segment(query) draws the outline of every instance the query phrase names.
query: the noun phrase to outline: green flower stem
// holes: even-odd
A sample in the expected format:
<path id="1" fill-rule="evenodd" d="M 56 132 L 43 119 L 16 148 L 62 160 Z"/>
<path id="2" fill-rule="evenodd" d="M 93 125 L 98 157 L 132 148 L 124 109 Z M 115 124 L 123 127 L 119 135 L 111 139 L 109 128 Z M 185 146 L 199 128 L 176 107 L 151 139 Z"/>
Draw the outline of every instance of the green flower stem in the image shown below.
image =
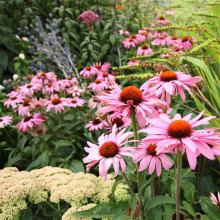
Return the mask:
<path id="1" fill-rule="evenodd" d="M 179 145 L 177 148 L 177 177 L 176 192 L 176 220 L 180 220 L 180 189 L 181 177 L 182 161 L 182 153 L 179 149 Z"/>
<path id="2" fill-rule="evenodd" d="M 4 130 L 6 134 L 7 138 L 8 136 L 9 141 L 12 145 L 14 147 L 17 145 L 13 138 L 11 136 L 7 129 L 8 128 L 4 128 Z"/>
<path id="3" fill-rule="evenodd" d="M 132 115 L 131 115 L 133 130 L 135 143 L 135 147 L 138 147 L 138 144 L 137 139 L 138 141 L 137 134 L 137 130 L 135 116 L 135 110 L 136 109 L 132 108 Z M 139 161 L 137 164 L 137 183 L 139 193 L 140 191 L 140 187 L 141 189 L 140 183 L 141 175 L 140 177 L 140 172 L 138 171 L 139 167 Z M 139 204 L 141 212 L 142 217 L 144 220 L 143 215 L 143 209 L 142 200 L 142 196 L 140 193 L 139 198 Z"/>
<path id="4" fill-rule="evenodd" d="M 123 172 L 122 174 L 126 182 L 129 187 L 131 194 L 134 195 L 135 194 L 130 182 L 127 177 L 127 175 Z"/>
<path id="5" fill-rule="evenodd" d="M 55 151 L 49 147 L 49 146 L 42 137 L 39 136 L 40 141 L 41 141 L 48 150 L 57 158 L 59 158 L 59 157 Z"/>

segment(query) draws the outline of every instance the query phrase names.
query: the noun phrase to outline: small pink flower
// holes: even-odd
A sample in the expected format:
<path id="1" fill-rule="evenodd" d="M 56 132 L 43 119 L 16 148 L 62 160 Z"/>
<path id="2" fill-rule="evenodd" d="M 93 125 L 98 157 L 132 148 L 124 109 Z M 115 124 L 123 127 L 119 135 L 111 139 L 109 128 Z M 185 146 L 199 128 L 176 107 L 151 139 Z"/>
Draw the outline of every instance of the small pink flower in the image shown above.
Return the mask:
<path id="1" fill-rule="evenodd" d="M 103 81 L 107 82 L 106 83 L 115 81 L 115 80 L 114 76 L 113 76 L 107 72 L 102 72 L 104 73 L 99 73 L 97 79 L 98 80 Z"/>
<path id="2" fill-rule="evenodd" d="M 89 88 L 93 90 L 94 91 L 101 91 L 105 89 L 107 89 L 107 87 L 108 87 L 106 82 L 104 81 L 102 81 L 98 79 L 94 80 L 96 81 L 90 83 L 88 87 Z"/>
<path id="3" fill-rule="evenodd" d="M 56 113 L 60 112 L 60 113 L 64 110 L 64 106 L 65 98 L 60 98 L 57 96 L 51 96 L 51 100 L 49 102 L 48 100 L 46 112 L 51 111 L 49 110 L 53 109 L 57 112 Z"/>
<path id="4" fill-rule="evenodd" d="M 107 126 L 108 126 L 107 122 L 97 117 L 98 118 L 93 119 L 95 120 L 89 122 L 85 127 L 85 128 L 89 128 L 89 131 L 95 130 L 102 129 Z"/>
<path id="5" fill-rule="evenodd" d="M 195 87 L 195 83 L 196 83 L 202 80 L 202 78 L 198 76 L 194 77 L 192 77 L 182 72 L 179 72 L 167 71 L 160 74 L 159 74 L 149 80 L 143 84 L 140 88 L 140 89 L 145 91 L 142 93 L 148 92 L 151 94 L 161 98 L 162 99 L 166 98 L 168 105 L 171 103 L 171 95 L 177 95 L 177 91 L 178 91 L 183 101 L 185 101 L 185 94 L 183 90 L 184 89 L 188 91 L 191 94 L 189 86 L 194 87 Z"/>
<path id="6" fill-rule="evenodd" d="M 131 34 L 127 31 L 123 30 L 119 30 L 119 34 L 121 35 L 125 35 L 129 36 Z"/>
<path id="7" fill-rule="evenodd" d="M 74 108 L 78 107 L 82 107 L 85 102 L 86 101 L 77 97 L 73 98 L 66 98 L 65 101 L 66 104 L 64 104 L 68 107 L 74 107 Z"/>
<path id="8" fill-rule="evenodd" d="M 175 10 L 170 10 L 165 13 L 168 15 L 173 15 L 175 12 Z"/>
<path id="9" fill-rule="evenodd" d="M 12 107 L 14 107 L 18 104 L 22 103 L 25 97 L 26 96 L 21 95 L 18 95 L 14 96 L 10 96 L 9 99 L 4 101 L 4 105 L 8 108 L 11 106 Z"/>
<path id="10" fill-rule="evenodd" d="M 112 114 L 110 114 L 107 119 L 107 120 L 109 123 L 107 125 L 106 129 L 112 129 L 112 128 L 116 123 L 117 129 L 119 129 L 126 128 L 130 126 L 131 124 L 131 119 L 124 117 L 120 114 L 116 113 L 114 114 L 110 115 Z"/>
<path id="11" fill-rule="evenodd" d="M 21 91 L 20 89 L 21 94 L 31 96 L 36 92 L 40 91 L 42 89 L 42 85 L 38 83 L 33 83 L 35 84 L 31 83 L 28 83 L 30 84 L 26 84 L 20 87 Z"/>
<path id="12" fill-rule="evenodd" d="M 95 74 L 96 76 L 97 72 L 96 68 L 90 66 L 86 66 L 81 72 L 80 70 L 80 75 L 82 75 L 87 79 L 91 79 Z"/>
<path id="13" fill-rule="evenodd" d="M 137 60 L 133 58 L 128 62 L 127 66 L 128 65 L 130 66 L 134 66 L 138 64 L 139 64 L 139 60 Z"/>
<path id="14" fill-rule="evenodd" d="M 198 119 L 203 115 L 204 111 L 199 114 L 199 115 L 192 119 L 191 120 L 192 113 L 182 118 L 180 114 L 176 114 L 172 120 L 168 115 L 164 114 L 160 114 L 158 118 L 147 119 L 150 124 L 148 128 L 142 130 L 142 132 L 147 132 L 148 136 L 142 140 L 144 140 L 149 143 L 156 143 L 158 147 L 157 148 L 157 154 L 163 151 L 169 149 L 169 150 L 176 149 L 178 145 L 183 154 L 186 151 L 187 158 L 191 169 L 195 169 L 197 160 L 196 161 L 197 155 L 197 151 L 202 154 L 206 157 L 211 160 L 215 159 L 213 150 L 211 149 L 209 145 L 218 145 L 218 141 L 220 137 L 216 140 L 216 137 L 213 137 L 212 133 L 209 134 L 201 129 L 197 130 L 192 129 L 201 125 L 206 125 L 210 123 L 208 121 L 215 117 L 211 116 L 200 120 Z"/>
<path id="15" fill-rule="evenodd" d="M 152 174 L 156 167 L 157 176 L 160 176 L 161 172 L 161 163 L 166 170 L 168 170 L 171 168 L 172 164 L 168 158 L 165 153 L 171 153 L 171 151 L 165 150 L 165 151 L 158 154 L 157 154 L 156 150 L 157 146 L 156 144 L 150 144 L 144 141 L 140 141 L 142 142 L 138 145 L 138 148 L 136 148 L 132 151 L 133 157 L 134 162 L 138 162 L 141 161 L 140 164 L 139 169 L 138 171 L 140 172 L 147 168 L 149 165 L 149 174 Z"/>
<path id="16" fill-rule="evenodd" d="M 166 37 L 169 37 L 167 35 L 163 35 L 153 41 L 151 44 L 154 45 L 160 46 L 164 46 L 168 43 L 166 42 L 170 42 L 167 40 L 170 40 Z"/>
<path id="17" fill-rule="evenodd" d="M 130 37 L 125 39 L 126 40 L 122 42 L 125 48 L 130 48 L 132 46 L 133 47 L 137 47 L 135 46 L 139 43 L 138 42 L 136 35 L 130 35 Z"/>
<path id="18" fill-rule="evenodd" d="M 170 22 L 167 18 L 166 20 L 164 16 L 159 16 L 161 17 L 156 18 L 156 21 L 160 24 L 164 26 L 167 25 L 169 25 Z"/>
<path id="19" fill-rule="evenodd" d="M 44 117 L 39 113 L 35 113 L 34 115 L 30 115 L 26 117 L 18 124 L 16 126 L 18 129 L 19 130 L 23 132 L 28 132 L 29 128 L 32 130 L 36 125 L 40 125 L 39 126 L 44 122 Z"/>
<path id="20" fill-rule="evenodd" d="M 100 63 L 102 62 L 98 62 L 91 67 L 94 68 L 96 72 L 96 74 L 99 74 L 100 72 L 104 73 L 105 72 L 109 72 L 107 71 L 111 68 L 111 64 L 107 62 L 106 62 L 103 64 Z"/>
<path id="21" fill-rule="evenodd" d="M 31 99 L 27 98 L 28 99 L 24 99 L 22 104 L 20 104 L 17 110 L 18 111 L 18 115 L 25 116 L 27 116 L 29 113 L 30 108 L 31 110 Z"/>
<path id="22" fill-rule="evenodd" d="M 89 146 L 90 147 L 85 147 L 84 150 L 90 154 L 82 160 L 84 163 L 88 163 L 87 167 L 87 171 L 93 166 L 98 163 L 99 163 L 99 175 L 103 177 L 105 181 L 106 180 L 109 168 L 110 168 L 112 164 L 115 171 L 115 177 L 118 175 L 119 167 L 121 168 L 121 173 L 125 172 L 126 166 L 125 162 L 121 155 L 130 156 L 132 155 L 127 151 L 131 149 L 131 147 L 122 147 L 122 146 L 127 138 L 132 136 L 133 132 L 125 132 L 125 128 L 118 133 L 116 133 L 116 126 L 117 125 L 113 126 L 112 132 L 108 135 L 103 135 L 99 137 L 98 141 L 98 145 L 96 145 L 90 142 L 86 142 Z"/>
<path id="23" fill-rule="evenodd" d="M 110 94 L 103 93 L 103 94 L 97 97 L 103 102 L 107 103 L 107 107 L 102 108 L 97 111 L 101 113 L 105 114 L 109 112 L 116 112 L 120 113 L 125 117 L 130 117 L 133 109 L 135 110 L 137 116 L 137 120 L 140 127 L 143 128 L 146 124 L 146 115 L 151 115 L 153 112 L 152 106 L 156 104 L 160 104 L 165 105 L 166 103 L 161 100 L 144 95 L 139 89 L 134 86 L 128 86 L 122 90 L 119 88 L 112 90 Z"/>
<path id="24" fill-rule="evenodd" d="M 104 106 L 104 103 L 97 98 L 97 96 L 93 96 L 93 97 L 89 99 L 88 106 L 88 107 L 92 109 L 96 108 L 100 108 Z"/>
<path id="25" fill-rule="evenodd" d="M 36 84 L 36 83 L 38 84 L 42 84 L 40 85 L 46 84 L 50 82 L 53 82 L 57 80 L 57 78 L 56 74 L 55 74 L 52 72 L 46 72 L 48 73 L 42 72 L 37 73 L 35 76 L 32 77 L 31 82 L 31 83 Z"/>
<path id="26" fill-rule="evenodd" d="M 43 99 L 41 98 L 38 100 L 37 98 L 33 98 L 32 100 L 31 98 L 30 107 L 32 109 L 40 109 L 45 106 L 47 105 L 47 99 Z"/>
<path id="27" fill-rule="evenodd" d="M 144 43 L 143 45 L 142 43 L 142 46 L 138 48 L 137 52 L 137 56 L 146 55 L 154 53 L 153 52 L 153 51 L 148 45 Z"/>
<path id="28" fill-rule="evenodd" d="M 86 25 L 91 26 L 91 24 L 97 23 L 101 22 L 99 20 L 99 16 L 100 15 L 96 14 L 90 10 L 88 10 L 84 12 L 77 17 L 80 19 L 82 19 L 83 23 L 88 24 Z"/>
<path id="29" fill-rule="evenodd" d="M 186 36 L 188 37 L 183 37 L 181 40 L 181 46 L 183 49 L 190 50 L 192 47 L 193 49 L 193 43 L 195 40 L 195 38 L 190 36 Z"/>
<path id="30" fill-rule="evenodd" d="M 74 97 L 75 96 L 79 96 L 82 94 L 80 93 L 85 93 L 86 90 L 84 89 L 82 89 L 76 85 L 73 86 L 67 89 L 66 93 L 67 91 L 67 95 L 68 94 L 72 95 Z"/>
<path id="31" fill-rule="evenodd" d="M 139 30 L 137 35 L 136 35 L 138 42 L 144 42 L 145 41 L 147 36 L 148 36 L 148 32 L 145 30 Z"/>
<path id="32" fill-rule="evenodd" d="M 211 194 L 210 198 L 212 202 L 215 206 L 217 206 L 218 209 L 220 209 L 220 192 L 218 192 L 218 199 L 213 193 L 209 193 Z"/>
<path id="33" fill-rule="evenodd" d="M 47 128 L 44 126 L 40 126 L 38 127 L 34 127 L 32 133 L 33 136 L 39 136 L 43 134 L 47 131 Z"/>
<path id="34" fill-rule="evenodd" d="M 9 115 L 5 115 L 7 116 L 0 117 L 0 128 L 4 128 L 5 126 L 11 124 L 12 120 L 13 117 Z"/>
<path id="35" fill-rule="evenodd" d="M 174 45 L 179 43 L 180 41 L 177 36 L 173 35 L 175 36 L 168 36 L 167 39 L 167 45 Z"/>

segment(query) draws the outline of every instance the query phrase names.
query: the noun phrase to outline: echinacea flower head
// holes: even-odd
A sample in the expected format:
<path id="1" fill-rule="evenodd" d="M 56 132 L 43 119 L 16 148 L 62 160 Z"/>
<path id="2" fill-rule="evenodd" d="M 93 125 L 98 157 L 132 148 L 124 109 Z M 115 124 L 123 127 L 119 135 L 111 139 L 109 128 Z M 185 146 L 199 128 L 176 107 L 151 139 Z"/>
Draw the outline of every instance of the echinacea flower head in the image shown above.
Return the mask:
<path id="1" fill-rule="evenodd" d="M 107 122 L 103 120 L 98 117 L 94 119 L 95 120 L 89 121 L 89 122 L 85 127 L 85 128 L 89 128 L 89 131 L 95 130 L 102 129 L 107 126 L 108 126 L 108 123 Z"/>
<path id="2" fill-rule="evenodd" d="M 149 174 L 152 174 L 156 167 L 157 176 L 160 176 L 161 172 L 161 164 L 162 162 L 162 166 L 167 170 L 169 170 L 171 168 L 172 164 L 169 159 L 166 155 L 166 153 L 171 153 L 171 151 L 167 150 L 164 151 L 157 154 L 156 147 L 157 149 L 157 145 L 155 144 L 149 144 L 148 142 L 142 141 L 141 142 L 138 146 L 138 148 L 134 148 L 133 152 L 132 150 L 133 158 L 134 162 L 138 162 L 141 161 L 139 166 L 139 170 L 138 171 L 140 172 L 147 168 L 149 165 Z"/>
<path id="3" fill-rule="evenodd" d="M 105 89 L 107 89 L 108 86 L 106 82 L 104 81 L 99 80 L 101 79 L 96 79 L 95 81 L 90 83 L 88 87 L 89 88 L 93 90 L 94 91 L 101 91 Z"/>
<path id="4" fill-rule="evenodd" d="M 81 72 L 80 70 L 80 75 L 83 75 L 86 79 L 90 79 L 95 75 L 97 74 L 97 70 L 93 67 L 89 66 L 86 66 Z"/>
<path id="5" fill-rule="evenodd" d="M 60 112 L 61 113 L 64 109 L 64 104 L 65 98 L 61 98 L 57 96 L 51 96 L 51 98 L 47 103 L 47 107 L 46 112 L 51 111 L 49 110 L 54 109 L 56 113 Z"/>
<path id="6" fill-rule="evenodd" d="M 183 37 L 181 40 L 181 47 L 184 49 L 189 50 L 193 47 L 193 43 L 195 40 L 195 38 L 190 36 L 185 36 L 187 37 Z"/>
<path id="7" fill-rule="evenodd" d="M 139 60 L 137 60 L 133 58 L 131 58 L 127 65 L 132 66 L 138 65 L 139 64 Z"/>
<path id="8" fill-rule="evenodd" d="M 169 39 L 167 34 L 162 35 L 158 36 L 158 38 L 157 38 L 150 44 L 160 46 L 166 46 L 164 45 L 169 44 Z"/>
<path id="9" fill-rule="evenodd" d="M 0 128 L 4 128 L 5 126 L 11 124 L 12 120 L 13 117 L 9 115 L 5 115 L 7 116 L 0 117 Z"/>
<path id="10" fill-rule="evenodd" d="M 66 98 L 65 101 L 64 105 L 68 107 L 74 107 L 74 108 L 78 107 L 82 107 L 85 102 L 86 101 L 77 97 L 73 97 L 75 98 Z"/>
<path id="11" fill-rule="evenodd" d="M 122 90 L 119 87 L 113 90 L 112 90 L 110 94 L 104 93 L 102 95 L 98 96 L 99 99 L 107 104 L 107 107 L 104 107 L 98 110 L 99 113 L 105 114 L 109 112 L 117 112 L 122 114 L 122 116 L 126 117 L 130 117 L 132 112 L 132 109 L 134 109 L 136 114 L 138 123 L 141 128 L 144 128 L 146 124 L 146 115 L 149 115 L 153 113 L 152 107 L 157 104 L 160 104 L 165 105 L 166 103 L 161 100 L 154 98 L 148 96 L 150 95 L 142 94 L 142 93 L 137 87 L 133 86 L 128 86 Z"/>
<path id="12" fill-rule="evenodd" d="M 131 38 L 127 38 L 122 42 L 125 48 L 130 48 L 132 45 L 132 47 L 136 47 L 137 43 L 138 45 L 138 41 L 135 36 L 135 38 L 129 37 Z"/>
<path id="13" fill-rule="evenodd" d="M 149 135 L 142 140 L 144 140 L 149 143 L 153 142 L 157 144 L 157 154 L 167 149 L 171 150 L 175 150 L 179 146 L 180 151 L 182 151 L 182 155 L 186 151 L 187 158 L 191 169 L 195 169 L 196 165 L 196 160 L 198 152 L 202 154 L 206 157 L 211 160 L 215 159 L 215 154 L 209 145 L 219 145 L 218 142 L 220 138 L 219 136 L 213 136 L 213 133 L 204 132 L 204 129 L 194 130 L 195 127 L 202 125 L 207 125 L 214 116 L 207 117 L 203 119 L 199 120 L 202 115 L 204 111 L 199 114 L 199 115 L 192 119 L 191 120 L 192 113 L 182 118 L 180 114 L 176 114 L 172 120 L 168 115 L 162 113 L 157 118 L 147 119 L 150 124 L 148 128 L 141 130 Z"/>
<path id="14" fill-rule="evenodd" d="M 183 101 L 185 101 L 185 94 L 183 90 L 184 89 L 188 91 L 191 96 L 191 92 L 189 86 L 192 87 L 196 87 L 195 83 L 196 83 L 202 80 L 202 78 L 198 76 L 194 77 L 192 77 L 182 72 L 165 71 L 161 74 L 159 74 L 149 80 L 143 84 L 140 88 L 140 89 L 145 91 L 142 93 L 148 92 L 151 94 L 161 98 L 162 99 L 166 98 L 168 105 L 171 103 L 171 95 L 177 96 L 177 91 L 178 91 Z"/>
<path id="15" fill-rule="evenodd" d="M 137 49 L 137 54 L 136 52 L 137 56 L 152 54 L 153 52 L 153 50 L 145 43 L 143 44 L 142 45 L 142 46 Z"/>
<path id="16" fill-rule="evenodd" d="M 216 197 L 213 193 L 209 193 L 211 194 L 210 198 L 212 202 L 215 206 L 217 206 L 218 209 L 220 209 L 220 192 L 218 192 L 218 197 Z"/>
<path id="17" fill-rule="evenodd" d="M 42 113 L 35 113 L 34 115 L 30 115 L 30 114 L 26 117 L 18 124 L 16 126 L 18 129 L 19 130 L 25 133 L 26 131 L 27 133 L 30 127 L 31 131 L 35 126 L 39 125 L 40 127 L 44 121 L 45 116 L 44 118 L 41 114 Z"/>
<path id="18" fill-rule="evenodd" d="M 112 132 L 108 135 L 103 134 L 99 137 L 98 141 L 98 145 L 88 142 L 87 143 L 89 147 L 84 148 L 87 153 L 89 153 L 89 155 L 83 159 L 83 163 L 88 163 L 86 167 L 87 167 L 87 171 L 93 166 L 98 163 L 99 163 L 99 175 L 103 177 L 105 181 L 106 180 L 108 172 L 112 164 L 115 172 L 115 177 L 118 175 L 119 167 L 121 168 L 121 172 L 124 172 L 126 168 L 126 165 L 124 160 L 121 155 L 130 156 L 132 156 L 130 152 L 127 151 L 131 149 L 131 147 L 123 147 L 123 145 L 126 139 L 132 136 L 133 132 L 125 132 L 125 128 L 118 133 L 116 133 L 117 129 L 115 124 L 115 126 L 113 126 Z"/>
<path id="19" fill-rule="evenodd" d="M 47 130 L 48 129 L 44 126 L 40 126 L 38 127 L 34 127 L 32 133 L 33 136 L 39 136 L 44 134 Z"/>
<path id="20" fill-rule="evenodd" d="M 129 36 L 130 34 L 128 31 L 124 30 L 119 30 L 119 34 L 121 35 L 125 35 Z"/>
<path id="21" fill-rule="evenodd" d="M 159 24 L 164 25 L 169 25 L 170 21 L 163 16 L 160 16 L 156 18 L 156 20 Z"/>

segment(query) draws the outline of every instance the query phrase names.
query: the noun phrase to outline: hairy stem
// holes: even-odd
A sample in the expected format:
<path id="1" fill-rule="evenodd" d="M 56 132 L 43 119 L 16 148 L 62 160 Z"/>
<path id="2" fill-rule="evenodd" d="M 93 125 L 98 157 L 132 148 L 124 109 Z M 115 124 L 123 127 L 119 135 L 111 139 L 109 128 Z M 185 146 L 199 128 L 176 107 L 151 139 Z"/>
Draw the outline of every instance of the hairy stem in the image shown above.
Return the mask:
<path id="1" fill-rule="evenodd" d="M 135 194 L 132 186 L 131 185 L 130 181 L 128 180 L 127 175 L 123 172 L 122 174 L 126 182 L 129 187 L 131 194 L 134 195 Z"/>
<path id="2" fill-rule="evenodd" d="M 182 153 L 179 148 L 179 145 L 177 148 L 177 177 L 176 192 L 176 220 L 180 220 L 180 190 L 181 176 L 182 160 Z"/>
<path id="3" fill-rule="evenodd" d="M 137 134 L 137 129 L 135 115 L 135 110 L 136 109 L 132 108 L 132 115 L 131 115 L 133 130 L 135 143 L 135 147 L 138 147 L 138 144 L 137 139 L 138 141 Z M 139 167 L 139 163 L 137 163 L 137 182 L 138 190 L 139 192 L 141 187 L 140 184 L 140 180 L 141 178 L 139 170 L 138 172 Z M 141 212 L 142 217 L 144 220 L 143 215 L 143 209 L 142 200 L 142 196 L 140 193 L 139 198 L 139 204 Z"/>

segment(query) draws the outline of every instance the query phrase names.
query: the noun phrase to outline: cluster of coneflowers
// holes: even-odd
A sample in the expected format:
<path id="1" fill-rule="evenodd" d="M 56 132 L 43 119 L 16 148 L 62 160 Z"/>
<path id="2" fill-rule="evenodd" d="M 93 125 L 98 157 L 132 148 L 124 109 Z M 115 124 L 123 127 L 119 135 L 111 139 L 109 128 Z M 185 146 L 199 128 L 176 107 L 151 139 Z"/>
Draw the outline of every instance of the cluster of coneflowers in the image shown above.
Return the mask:
<path id="1" fill-rule="evenodd" d="M 29 81 L 23 85 L 19 86 L 8 94 L 8 100 L 4 100 L 4 105 L 8 108 L 12 108 L 18 115 L 22 117 L 22 120 L 16 125 L 17 129 L 25 133 L 31 130 L 33 135 L 40 135 L 45 132 L 48 128 L 43 124 L 47 117 L 46 112 L 53 111 L 58 114 L 65 110 L 67 108 L 74 108 L 84 106 L 82 105 L 86 102 L 78 96 L 86 90 L 79 88 L 76 78 L 58 79 L 56 75 L 52 72 L 40 72 L 34 75 L 28 77 Z M 12 120 L 12 116 L 5 116 L 0 118 L 0 127 L 10 124 Z"/>
<path id="2" fill-rule="evenodd" d="M 178 112 L 174 117 L 171 117 L 172 108 L 170 108 L 171 96 L 176 96 L 179 94 L 183 101 L 185 101 L 185 90 L 191 95 L 190 89 L 196 86 L 196 83 L 202 80 L 199 76 L 193 77 L 183 72 L 173 71 L 164 71 L 147 81 L 139 88 L 132 86 L 128 86 L 123 89 L 117 85 L 106 92 L 104 88 L 95 95 L 96 99 L 100 102 L 96 107 L 98 108 L 97 113 L 101 116 L 96 118 L 87 125 L 91 130 L 96 129 L 104 129 L 111 126 L 111 132 L 108 134 L 102 134 L 98 139 L 98 144 L 87 142 L 88 146 L 84 149 L 89 155 L 82 160 L 87 164 L 87 171 L 96 164 L 99 164 L 99 175 L 106 179 L 108 173 L 111 166 L 113 166 L 116 177 L 119 171 L 125 176 L 126 164 L 124 156 L 132 157 L 135 164 L 137 162 L 138 174 L 138 178 L 140 178 L 140 172 L 148 168 L 149 175 L 155 171 L 159 177 L 163 168 L 168 170 L 173 166 L 168 156 L 177 155 L 177 166 L 178 170 L 177 175 L 177 204 L 179 203 L 179 191 L 182 155 L 186 152 L 187 159 L 191 169 L 195 169 L 197 161 L 197 157 L 201 154 L 205 157 L 211 160 L 215 160 L 215 155 L 220 155 L 220 137 L 216 128 L 210 128 L 198 129 L 198 126 L 204 125 L 208 125 L 210 120 L 215 117 L 212 116 L 201 119 L 204 111 L 192 119 L 192 113 L 182 117 Z M 140 128 L 139 132 L 146 136 L 142 139 L 137 141 L 138 126 L 137 128 L 136 119 Z M 133 132 L 126 132 L 126 130 L 131 124 L 132 121 Z M 123 146 L 127 143 L 134 142 L 134 146 Z M 134 141 L 125 141 L 133 136 Z M 131 192 L 134 193 L 130 183 L 128 182 Z M 140 210 L 142 205 L 142 201 L 139 201 Z M 112 123 L 115 118 L 117 118 L 114 123 Z M 91 90 L 94 87 L 90 86 Z"/>
<path id="3" fill-rule="evenodd" d="M 193 44 L 195 40 L 195 38 L 190 36 L 185 36 L 181 38 L 179 38 L 176 36 L 170 36 L 166 31 L 151 32 L 152 28 L 156 26 L 165 26 L 170 24 L 170 21 L 163 16 L 160 16 L 156 18 L 156 24 L 152 24 L 152 27 L 148 28 L 144 27 L 143 29 L 139 30 L 137 34 L 131 34 L 127 31 L 125 30 L 121 30 L 119 31 L 120 35 L 122 35 L 129 36 L 123 40 L 123 44 L 125 48 L 135 48 L 137 47 L 136 55 L 139 56 L 152 54 L 154 52 L 150 45 L 155 46 L 159 46 L 161 47 L 168 46 L 168 48 L 172 50 L 173 53 L 182 53 L 186 50 L 191 50 L 189 49 L 193 48 Z M 127 64 L 132 66 L 137 64 L 140 62 L 137 60 L 132 60 Z M 165 57 L 169 56 L 170 57 L 172 55 L 161 54 L 162 58 Z"/>

